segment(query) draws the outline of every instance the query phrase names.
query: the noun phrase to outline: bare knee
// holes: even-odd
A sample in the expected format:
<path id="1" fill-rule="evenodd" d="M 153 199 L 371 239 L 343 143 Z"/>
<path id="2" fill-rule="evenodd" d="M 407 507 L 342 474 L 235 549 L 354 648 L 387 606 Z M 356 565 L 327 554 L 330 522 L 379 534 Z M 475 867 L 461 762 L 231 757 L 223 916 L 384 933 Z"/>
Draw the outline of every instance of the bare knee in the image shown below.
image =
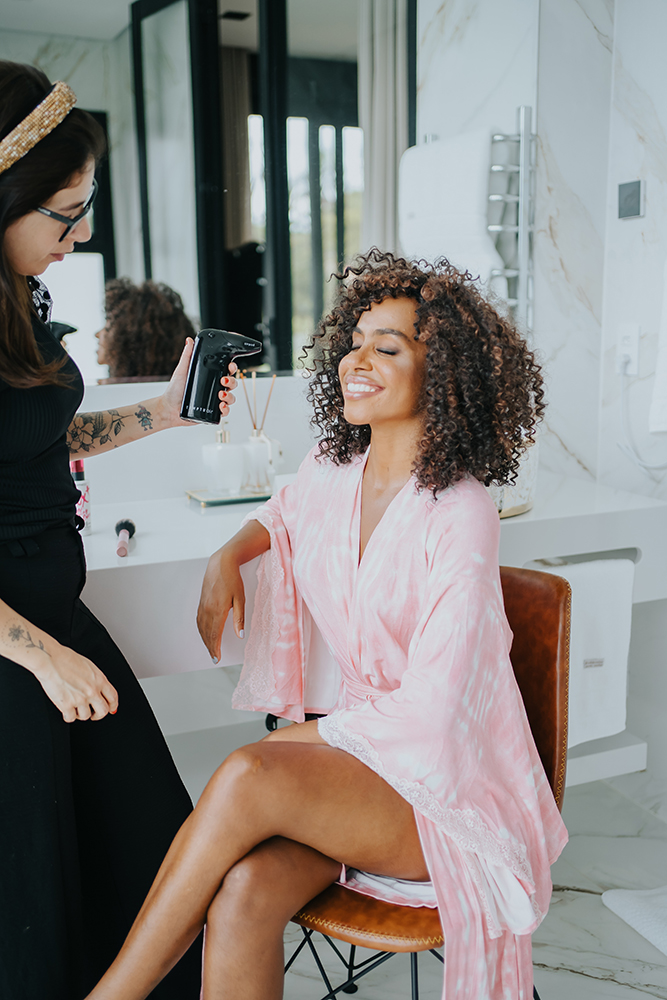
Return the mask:
<path id="1" fill-rule="evenodd" d="M 250 925 L 255 928 L 262 927 L 269 931 L 275 928 L 281 931 L 293 913 L 288 902 L 286 915 L 280 903 L 285 897 L 283 890 L 284 873 L 278 857 L 274 856 L 270 841 L 261 845 L 236 863 L 225 875 L 222 885 L 209 910 L 208 920 L 224 919 L 227 926 L 231 926 L 230 921 L 238 928 Z"/>
<path id="2" fill-rule="evenodd" d="M 216 799 L 222 798 L 226 804 L 230 804 L 236 798 L 241 798 L 254 786 L 258 784 L 265 772 L 265 766 L 261 744 L 251 744 L 233 751 L 217 769 L 209 781 L 202 797 L 202 802 L 208 802 L 211 798 Z"/>

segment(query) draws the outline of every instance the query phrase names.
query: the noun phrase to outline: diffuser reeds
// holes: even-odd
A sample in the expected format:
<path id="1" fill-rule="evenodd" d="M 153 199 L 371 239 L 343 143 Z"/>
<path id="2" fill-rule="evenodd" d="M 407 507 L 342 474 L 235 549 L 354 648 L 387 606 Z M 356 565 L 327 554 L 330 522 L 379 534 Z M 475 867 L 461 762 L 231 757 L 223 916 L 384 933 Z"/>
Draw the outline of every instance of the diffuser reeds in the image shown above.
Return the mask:
<path id="1" fill-rule="evenodd" d="M 264 426 L 270 401 L 276 378 L 276 374 L 272 374 L 271 384 L 268 395 L 261 422 L 258 428 L 257 411 L 256 372 L 252 371 L 252 389 L 253 403 L 251 408 L 249 395 L 246 386 L 247 377 L 239 370 L 238 374 L 240 378 L 254 431 L 258 433 L 262 433 Z"/>

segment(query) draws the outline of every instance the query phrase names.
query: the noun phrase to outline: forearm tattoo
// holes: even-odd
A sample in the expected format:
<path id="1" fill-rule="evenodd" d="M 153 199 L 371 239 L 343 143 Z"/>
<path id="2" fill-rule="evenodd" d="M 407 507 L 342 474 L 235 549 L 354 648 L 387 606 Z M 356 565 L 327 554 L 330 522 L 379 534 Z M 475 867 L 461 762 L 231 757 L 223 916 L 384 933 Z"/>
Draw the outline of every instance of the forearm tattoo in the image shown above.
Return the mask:
<path id="1" fill-rule="evenodd" d="M 137 418 L 144 431 L 152 430 L 153 425 L 151 412 L 147 408 L 142 405 L 141 404 L 135 412 Z"/>
<path id="2" fill-rule="evenodd" d="M 50 656 L 43 643 L 38 639 L 36 643 L 33 640 L 30 632 L 19 623 L 11 626 L 7 629 L 7 635 L 10 642 L 21 648 L 28 649 L 38 649 L 46 653 L 47 656 Z"/>
<path id="3" fill-rule="evenodd" d="M 70 453 L 89 452 L 97 446 L 105 445 L 120 433 L 124 426 L 124 419 L 117 410 L 109 410 L 90 413 L 80 413 L 75 416 L 68 430 L 67 439 Z"/>
<path id="4" fill-rule="evenodd" d="M 118 410 L 108 410 L 89 413 L 78 413 L 74 418 L 68 430 L 67 441 L 70 453 L 75 454 L 81 452 L 87 453 L 111 442 L 115 448 L 124 442 L 115 440 L 125 427 L 127 419 L 133 415 L 129 414 L 122 415 Z M 149 432 L 153 430 L 153 415 L 146 407 L 140 404 L 133 414 L 144 432 Z"/>

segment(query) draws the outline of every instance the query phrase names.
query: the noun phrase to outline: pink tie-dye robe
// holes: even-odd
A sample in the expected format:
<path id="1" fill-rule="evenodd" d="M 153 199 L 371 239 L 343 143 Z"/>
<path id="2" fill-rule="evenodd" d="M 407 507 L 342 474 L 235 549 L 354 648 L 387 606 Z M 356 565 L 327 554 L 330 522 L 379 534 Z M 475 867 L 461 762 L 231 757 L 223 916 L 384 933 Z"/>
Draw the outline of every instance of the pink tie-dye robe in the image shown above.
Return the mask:
<path id="1" fill-rule="evenodd" d="M 413 805 L 424 853 L 435 890 L 445 938 L 444 997 L 448 1000 L 530 1000 L 532 993 L 531 933 L 546 913 L 551 893 L 550 867 L 568 838 L 533 742 L 509 658 L 511 635 L 505 616 L 498 569 L 499 518 L 491 501 L 479 482 L 467 478 L 434 498 L 410 480 L 388 507 L 359 561 L 361 483 L 365 461 L 362 456 L 343 466 L 315 458 L 315 450 L 304 460 L 296 480 L 251 515 L 269 530 L 272 545 L 260 564 L 255 608 L 243 672 L 234 699 L 234 707 L 270 712 L 300 722 L 311 706 L 304 706 L 304 604 L 340 667 L 341 685 L 336 707 L 318 723 L 322 738 L 366 763 Z"/>

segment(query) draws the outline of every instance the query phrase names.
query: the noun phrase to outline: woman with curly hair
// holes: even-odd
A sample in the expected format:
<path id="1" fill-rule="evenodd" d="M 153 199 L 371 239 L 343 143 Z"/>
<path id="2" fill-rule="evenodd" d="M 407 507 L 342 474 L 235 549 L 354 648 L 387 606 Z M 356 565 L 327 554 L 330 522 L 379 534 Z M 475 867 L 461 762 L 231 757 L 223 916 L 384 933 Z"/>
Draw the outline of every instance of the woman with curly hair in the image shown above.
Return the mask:
<path id="1" fill-rule="evenodd" d="M 230 609 L 237 634 L 244 634 L 244 593 L 239 566 L 263 553 L 253 620 L 235 706 L 277 714 L 296 723 L 230 755 L 212 777 L 195 810 L 177 835 L 120 955 L 88 1000 L 139 1000 L 147 995 L 206 923 L 204 998 L 276 1000 L 282 996 L 282 932 L 292 914 L 336 879 L 370 895 L 438 907 L 445 937 L 444 997 L 530 998 L 532 974 L 530 935 L 547 910 L 551 888 L 549 870 L 567 836 L 535 748 L 509 660 L 511 636 L 504 612 L 498 565 L 499 519 L 482 483 L 511 480 L 543 410 L 540 368 L 513 325 L 482 298 L 469 274 L 460 274 L 445 262 L 425 268 L 373 250 L 346 274 L 338 302 L 315 338 L 310 396 L 321 441 L 305 459 L 295 481 L 250 516 L 237 535 L 210 558 L 202 592 L 198 627 L 212 656 L 219 656 L 221 630 Z M 318 721 L 304 718 L 325 711 L 322 679 L 305 668 L 314 622 L 327 645 L 337 690 L 334 707 Z"/>
<path id="2" fill-rule="evenodd" d="M 167 285 L 148 281 L 136 286 L 127 277 L 107 281 L 105 296 L 106 320 L 104 328 L 97 333 L 98 343 L 97 359 L 99 364 L 106 364 L 109 368 L 109 381 L 168 380 L 181 355 L 187 339 L 195 336 L 194 327 L 186 315 L 180 295 Z"/>

